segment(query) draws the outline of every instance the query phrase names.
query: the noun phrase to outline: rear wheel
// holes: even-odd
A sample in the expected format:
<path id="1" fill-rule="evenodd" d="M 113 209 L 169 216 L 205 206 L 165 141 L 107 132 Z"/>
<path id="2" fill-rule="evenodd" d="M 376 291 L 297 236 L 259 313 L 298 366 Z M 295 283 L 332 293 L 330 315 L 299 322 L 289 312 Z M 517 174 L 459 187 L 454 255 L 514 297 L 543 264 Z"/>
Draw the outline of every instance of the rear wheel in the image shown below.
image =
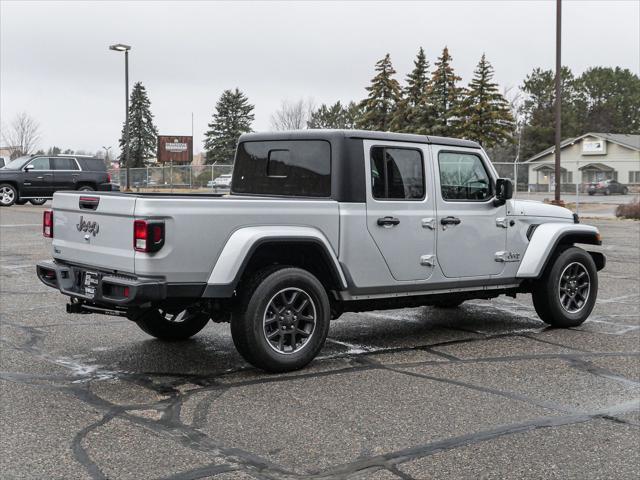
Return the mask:
<path id="1" fill-rule="evenodd" d="M 534 287 L 532 295 L 534 307 L 540 318 L 545 322 L 556 327 L 574 327 L 583 323 L 589 316 L 595 305 L 598 288 L 598 282 L 596 266 L 591 256 L 585 251 L 577 247 L 570 247 L 558 255 Z"/>
<path id="2" fill-rule="evenodd" d="M 44 204 L 48 200 L 45 198 L 33 198 L 35 199 L 30 199 L 29 202 L 33 205 L 39 206 Z"/>
<path id="3" fill-rule="evenodd" d="M 87 185 L 85 185 L 78 188 L 78 191 L 82 191 L 86 192 L 90 191 L 94 191 L 96 190 L 92 187 Z"/>
<path id="4" fill-rule="evenodd" d="M 188 339 L 199 332 L 205 327 L 209 320 L 209 315 L 205 313 L 197 306 L 192 306 L 184 310 L 176 312 L 171 312 L 161 308 L 153 308 L 146 311 L 132 319 L 146 333 L 159 339 L 169 341 L 175 341 Z"/>
<path id="5" fill-rule="evenodd" d="M 284 372 L 296 370 L 304 367 L 316 356 L 323 346 L 328 332 L 330 320 L 330 308 L 328 296 L 323 286 L 315 276 L 305 270 L 289 267 L 271 267 L 260 272 L 243 287 L 245 294 L 239 311 L 232 316 L 231 327 L 232 338 L 237 349 L 244 359 L 256 367 L 271 372 Z"/>
<path id="6" fill-rule="evenodd" d="M 11 206 L 16 202 L 17 198 L 17 192 L 15 188 L 10 184 L 0 184 L 0 206 Z"/>

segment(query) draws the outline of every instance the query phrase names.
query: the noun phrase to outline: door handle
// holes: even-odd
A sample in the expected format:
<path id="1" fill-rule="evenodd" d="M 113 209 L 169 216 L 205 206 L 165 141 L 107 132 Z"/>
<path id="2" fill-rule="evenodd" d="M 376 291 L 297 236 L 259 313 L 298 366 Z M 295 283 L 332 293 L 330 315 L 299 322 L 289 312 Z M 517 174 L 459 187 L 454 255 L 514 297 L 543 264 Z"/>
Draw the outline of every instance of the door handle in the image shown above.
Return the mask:
<path id="1" fill-rule="evenodd" d="M 377 224 L 378 226 L 389 227 L 395 226 L 399 224 L 400 220 L 397 218 L 389 216 L 385 216 L 387 217 L 378 218 L 377 220 Z"/>
<path id="2" fill-rule="evenodd" d="M 461 223 L 461 221 L 458 217 L 448 216 L 441 219 L 440 222 L 443 225 L 457 225 Z"/>

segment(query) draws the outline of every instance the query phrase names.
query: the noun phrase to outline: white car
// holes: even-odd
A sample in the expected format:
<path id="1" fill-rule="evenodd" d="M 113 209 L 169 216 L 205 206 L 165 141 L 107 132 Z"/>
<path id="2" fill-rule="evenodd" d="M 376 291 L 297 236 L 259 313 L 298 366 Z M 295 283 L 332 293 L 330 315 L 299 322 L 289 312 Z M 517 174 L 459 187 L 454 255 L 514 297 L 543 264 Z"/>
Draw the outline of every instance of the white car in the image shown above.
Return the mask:
<path id="1" fill-rule="evenodd" d="M 226 189 L 230 189 L 232 177 L 232 174 L 222 174 L 215 179 L 208 182 L 207 185 L 210 188 Z"/>

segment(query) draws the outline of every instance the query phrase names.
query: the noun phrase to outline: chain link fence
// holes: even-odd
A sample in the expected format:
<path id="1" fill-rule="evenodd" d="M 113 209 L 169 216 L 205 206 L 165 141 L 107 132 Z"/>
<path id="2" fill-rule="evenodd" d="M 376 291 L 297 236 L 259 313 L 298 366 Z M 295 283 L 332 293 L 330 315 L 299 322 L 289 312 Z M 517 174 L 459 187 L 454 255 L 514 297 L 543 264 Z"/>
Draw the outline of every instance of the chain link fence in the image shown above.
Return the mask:
<path id="1" fill-rule="evenodd" d="M 131 175 L 130 184 L 131 189 L 135 191 L 165 191 L 215 193 L 223 193 L 229 190 L 230 179 L 224 177 L 232 174 L 233 165 L 171 165 L 157 166 L 152 166 L 140 168 L 133 168 L 129 170 Z M 127 170 L 123 168 L 110 170 L 112 181 L 124 188 L 127 183 Z"/>
<path id="2" fill-rule="evenodd" d="M 580 196 L 581 195 L 597 194 L 614 195 L 640 192 L 640 162 L 636 160 L 618 160 L 606 163 L 562 160 L 561 167 L 560 189 L 563 194 Z M 499 176 L 512 179 L 516 193 L 538 198 L 547 194 L 554 195 L 556 182 L 555 173 L 555 166 L 554 162 L 507 163 L 493 162 Z M 610 179 L 616 181 L 605 184 L 600 183 Z"/>
<path id="3" fill-rule="evenodd" d="M 165 166 L 137 168 L 130 169 L 131 179 L 130 186 L 135 191 L 153 191 L 219 193 L 228 192 L 230 180 L 222 175 L 231 176 L 233 165 L 166 165 Z M 561 192 L 566 195 L 574 196 L 586 196 L 593 192 L 592 185 L 607 180 L 618 181 L 608 188 L 599 188 L 596 193 L 609 194 L 613 195 L 640 192 L 640 162 L 633 160 L 617 160 L 608 164 L 600 163 L 572 162 L 563 160 L 561 171 Z M 509 178 L 514 182 L 514 189 L 517 196 L 538 199 L 553 196 L 555 187 L 555 168 L 553 163 L 543 162 L 525 163 L 493 162 L 500 177 Z M 113 181 L 124 187 L 126 183 L 126 169 L 115 169 L 110 171 Z"/>

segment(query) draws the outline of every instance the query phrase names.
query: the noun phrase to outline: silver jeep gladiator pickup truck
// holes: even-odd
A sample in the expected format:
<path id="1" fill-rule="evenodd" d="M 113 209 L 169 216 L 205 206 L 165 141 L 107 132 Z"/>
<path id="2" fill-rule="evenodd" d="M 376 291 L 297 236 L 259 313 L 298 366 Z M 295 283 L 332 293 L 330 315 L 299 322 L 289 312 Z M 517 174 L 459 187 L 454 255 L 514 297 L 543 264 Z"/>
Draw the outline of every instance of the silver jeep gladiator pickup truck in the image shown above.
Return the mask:
<path id="1" fill-rule="evenodd" d="M 598 286 L 597 271 L 605 266 L 604 254 L 579 248 L 574 244 L 601 245 L 598 229 L 583 224 L 567 209 L 537 202 L 512 200 L 512 181 L 498 177 L 484 150 L 475 142 L 438 137 L 363 131 L 310 130 L 291 132 L 245 134 L 238 143 L 230 195 L 59 192 L 54 195 L 52 211 L 44 212 L 43 233 L 52 239 L 53 260 L 39 263 L 36 270 L 41 281 L 70 297 L 68 313 L 98 313 L 128 317 L 147 333 L 162 340 L 182 340 L 197 334 L 209 321 L 230 322 L 233 340 L 242 357 L 255 366 L 274 373 L 302 368 L 318 354 L 327 336 L 330 321 L 345 312 L 427 305 L 450 309 L 469 299 L 531 293 L 536 311 L 544 322 L 557 327 L 574 327 L 584 322 L 594 307 Z"/>

